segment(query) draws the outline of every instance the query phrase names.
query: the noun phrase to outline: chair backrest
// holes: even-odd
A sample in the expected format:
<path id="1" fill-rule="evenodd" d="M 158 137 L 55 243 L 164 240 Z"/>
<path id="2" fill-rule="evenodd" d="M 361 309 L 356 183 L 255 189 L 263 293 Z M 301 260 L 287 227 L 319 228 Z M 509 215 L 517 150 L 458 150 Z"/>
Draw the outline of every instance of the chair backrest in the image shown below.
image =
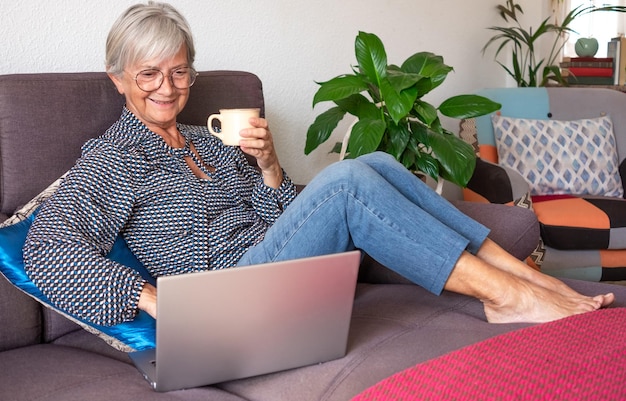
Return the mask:
<path id="1" fill-rule="evenodd" d="M 80 155 L 81 147 L 86 140 L 100 135 L 119 118 L 125 100 L 104 72 L 83 73 L 51 73 L 8 75 L 0 76 L 0 222 L 40 192 L 69 169 Z M 197 80 L 191 89 L 188 103 L 178 119 L 182 123 L 204 125 L 209 114 L 217 112 L 221 108 L 260 107 L 264 116 L 264 101 L 261 80 L 255 75 L 247 72 L 231 71 L 209 71 L 200 73 Z"/>
<path id="2" fill-rule="evenodd" d="M 617 145 L 617 150 L 620 164 L 626 157 L 626 95 L 620 91 L 606 88 L 580 87 L 543 87 L 539 88 L 505 88 L 483 89 L 476 93 L 502 104 L 501 115 L 509 117 L 535 119 L 572 120 L 594 118 L 606 115 L 611 117 Z M 476 128 L 481 157 L 494 162 L 495 150 L 495 140 L 490 115 L 480 117 L 475 119 Z"/>

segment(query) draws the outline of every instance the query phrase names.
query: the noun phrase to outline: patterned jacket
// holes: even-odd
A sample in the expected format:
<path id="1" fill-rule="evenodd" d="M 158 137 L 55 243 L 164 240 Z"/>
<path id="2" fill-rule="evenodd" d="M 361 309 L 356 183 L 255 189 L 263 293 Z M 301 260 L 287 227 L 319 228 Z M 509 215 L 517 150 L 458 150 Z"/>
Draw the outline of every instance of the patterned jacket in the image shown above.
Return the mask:
<path id="1" fill-rule="evenodd" d="M 151 131 L 125 108 L 120 119 L 101 137 L 88 141 L 84 146 L 82 155 L 53 196 L 44 203 L 33 224 L 24 247 L 25 267 L 32 280 L 54 304 L 72 314 L 102 325 L 111 325 L 133 319 L 137 312 L 137 304 L 144 281 L 135 271 L 105 258 L 118 234 L 123 236 L 131 250 L 154 277 L 230 267 L 234 266 L 246 250 L 262 240 L 266 231 L 296 196 L 295 187 L 286 174 L 281 187 L 276 189 L 264 185 L 261 174 L 249 164 L 239 148 L 225 146 L 207 131 L 206 127 L 179 125 L 179 130 L 186 139 L 187 147 L 180 149 L 169 147 L 161 137 Z M 184 156 L 196 157 L 188 150 L 191 141 L 205 164 L 215 168 L 210 170 L 196 162 L 208 176 L 208 180 L 196 178 L 185 162 Z"/>

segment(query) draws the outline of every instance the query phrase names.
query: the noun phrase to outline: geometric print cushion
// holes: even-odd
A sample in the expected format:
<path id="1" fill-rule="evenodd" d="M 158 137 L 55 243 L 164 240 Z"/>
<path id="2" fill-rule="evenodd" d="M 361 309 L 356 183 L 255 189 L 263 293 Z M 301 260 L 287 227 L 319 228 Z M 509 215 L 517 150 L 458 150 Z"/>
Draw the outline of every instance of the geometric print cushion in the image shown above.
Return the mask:
<path id="1" fill-rule="evenodd" d="M 558 194 L 591 195 L 614 197 L 622 197 L 624 192 L 619 172 L 619 164 L 612 122 L 609 116 L 591 119 L 568 121 L 524 119 L 505 117 L 497 115 L 492 115 L 492 120 L 500 165 L 507 166 L 519 172 L 529 183 L 532 195 L 549 195 Z"/>

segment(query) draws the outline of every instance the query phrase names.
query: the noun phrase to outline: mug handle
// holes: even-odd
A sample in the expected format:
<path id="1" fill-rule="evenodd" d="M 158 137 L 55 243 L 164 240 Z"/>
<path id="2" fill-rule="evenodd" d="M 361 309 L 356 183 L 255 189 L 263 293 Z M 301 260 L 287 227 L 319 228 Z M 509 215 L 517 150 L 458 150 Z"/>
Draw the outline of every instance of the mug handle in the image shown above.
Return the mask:
<path id="1" fill-rule="evenodd" d="M 215 118 L 221 122 L 221 120 L 219 120 L 220 116 L 220 114 L 213 114 L 208 117 L 207 122 L 207 127 L 210 133 L 222 140 L 222 136 L 221 132 L 215 131 L 211 123 Z"/>

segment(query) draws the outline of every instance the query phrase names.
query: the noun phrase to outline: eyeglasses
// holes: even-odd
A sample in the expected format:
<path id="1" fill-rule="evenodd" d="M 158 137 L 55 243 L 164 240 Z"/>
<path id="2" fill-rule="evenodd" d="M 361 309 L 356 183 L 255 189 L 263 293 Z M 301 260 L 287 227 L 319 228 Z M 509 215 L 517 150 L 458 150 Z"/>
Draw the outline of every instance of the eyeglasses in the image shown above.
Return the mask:
<path id="1" fill-rule="evenodd" d="M 162 86 L 164 79 L 164 75 L 162 71 L 155 69 L 147 69 L 141 71 L 133 78 L 138 86 L 142 91 L 149 92 L 155 91 Z M 178 89 L 186 89 L 192 86 L 194 83 L 198 74 L 194 69 L 185 67 L 173 70 L 169 75 L 169 80 L 174 87 Z"/>

